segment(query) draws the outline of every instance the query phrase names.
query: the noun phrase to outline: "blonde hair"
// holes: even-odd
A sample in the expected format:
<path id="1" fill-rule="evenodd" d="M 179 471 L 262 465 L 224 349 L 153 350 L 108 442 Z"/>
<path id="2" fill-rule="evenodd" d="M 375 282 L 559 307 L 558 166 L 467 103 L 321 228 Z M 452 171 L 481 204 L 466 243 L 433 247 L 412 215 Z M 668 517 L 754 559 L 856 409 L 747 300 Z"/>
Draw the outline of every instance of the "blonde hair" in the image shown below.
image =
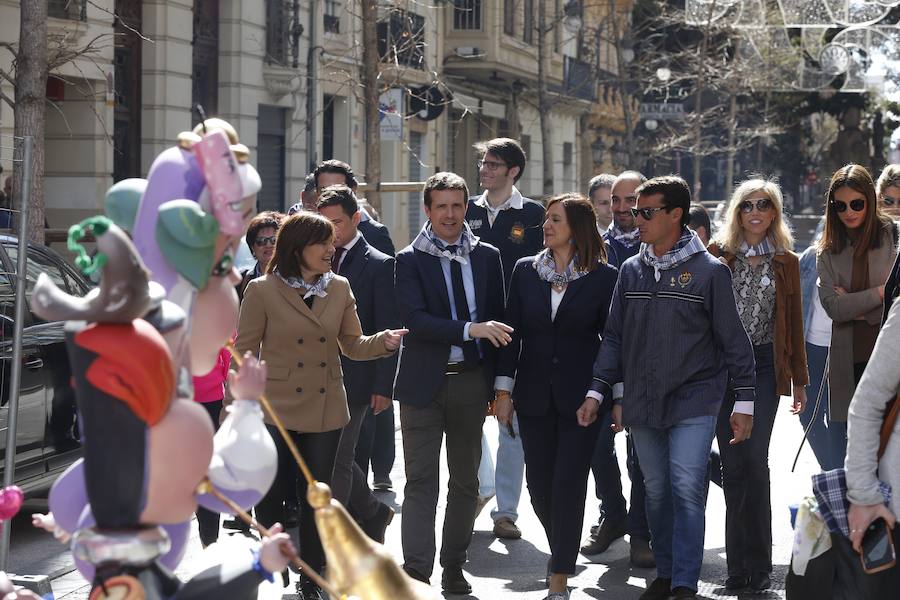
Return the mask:
<path id="1" fill-rule="evenodd" d="M 768 237 L 773 240 L 778 252 L 790 251 L 793 247 L 793 236 L 783 217 L 783 197 L 779 186 L 775 180 L 758 177 L 743 181 L 735 190 L 728 204 L 724 224 L 715 237 L 715 243 L 724 251 L 737 254 L 744 239 L 741 223 L 740 210 L 740 204 L 751 196 L 760 192 L 764 193 L 771 202 L 775 213 L 773 220 L 768 229 Z"/>
<path id="2" fill-rule="evenodd" d="M 886 188 L 894 186 L 900 186 L 900 164 L 888 164 L 882 171 L 876 183 L 876 195 L 880 201 Z"/>

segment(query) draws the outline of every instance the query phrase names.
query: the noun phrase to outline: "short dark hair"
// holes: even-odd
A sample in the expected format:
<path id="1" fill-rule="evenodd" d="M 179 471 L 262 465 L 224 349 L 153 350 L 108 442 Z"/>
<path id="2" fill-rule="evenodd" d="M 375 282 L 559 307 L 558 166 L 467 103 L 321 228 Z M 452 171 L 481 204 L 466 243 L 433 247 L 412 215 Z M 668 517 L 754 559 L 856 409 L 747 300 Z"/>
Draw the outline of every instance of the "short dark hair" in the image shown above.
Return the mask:
<path id="1" fill-rule="evenodd" d="M 680 223 L 682 227 L 687 226 L 690 221 L 691 191 L 687 183 L 682 177 L 674 175 L 669 175 L 651 178 L 640 185 L 635 192 L 638 196 L 645 195 L 661 194 L 663 205 L 668 213 L 675 208 L 682 208 Z"/>
<path id="2" fill-rule="evenodd" d="M 318 198 L 317 209 L 321 209 L 328 206 L 340 206 L 342 210 L 346 213 L 348 217 L 352 217 L 359 209 L 358 201 L 354 193 L 349 187 L 342 185 L 332 185 L 324 189 Z"/>
<path id="3" fill-rule="evenodd" d="M 474 144 L 474 148 L 483 156 L 489 153 L 494 154 L 506 163 L 507 168 L 515 167 L 519 167 L 519 171 L 514 178 L 514 182 L 518 182 L 525 170 L 527 159 L 524 151 L 518 141 L 510 138 L 497 138 L 486 141 L 481 141 Z"/>
<path id="4" fill-rule="evenodd" d="M 267 267 L 267 273 L 273 273 L 276 269 L 284 277 L 299 277 L 301 273 L 302 254 L 306 246 L 316 244 L 325 243 L 334 237 L 334 228 L 331 222 L 319 214 L 307 211 L 301 211 L 286 218 L 278 231 L 274 254 Z"/>
<path id="5" fill-rule="evenodd" d="M 342 161 L 334 159 L 330 159 L 322 162 L 316 168 L 313 173 L 315 187 L 318 188 L 318 176 L 324 173 L 335 173 L 342 174 L 345 178 L 345 184 L 352 189 L 358 187 L 358 182 L 350 165 Z"/>
<path id="6" fill-rule="evenodd" d="M 705 228 L 708 235 L 712 236 L 710 217 L 705 207 L 702 204 L 694 203 L 690 205 L 689 216 L 689 226 L 694 229 L 701 227 Z"/>
<path id="7" fill-rule="evenodd" d="M 588 197 L 592 196 L 597 189 L 606 188 L 611 188 L 617 176 L 607 173 L 603 173 L 593 177 L 589 182 Z"/>
<path id="8" fill-rule="evenodd" d="M 245 240 L 252 253 L 257 238 L 261 230 L 269 228 L 274 228 L 277 232 L 281 223 L 286 216 L 282 213 L 274 211 L 265 211 L 257 214 L 249 223 L 245 236 Z"/>
<path id="9" fill-rule="evenodd" d="M 571 239 L 576 251 L 576 266 L 579 270 L 592 271 L 600 264 L 607 264 L 607 255 L 604 243 L 596 225 L 596 214 L 590 201 L 579 193 L 570 192 L 555 196 L 548 203 L 547 210 L 557 203 L 561 204 L 564 210 L 572 238 Z"/>
<path id="10" fill-rule="evenodd" d="M 465 180 L 460 176 L 451 172 L 440 172 L 431 176 L 426 180 L 423 192 L 423 199 L 425 206 L 430 209 L 432 200 L 431 197 L 431 192 L 437 190 L 461 190 L 463 193 L 464 202 L 468 203 L 469 193 Z"/>
<path id="11" fill-rule="evenodd" d="M 315 173 L 309 173 L 305 179 L 305 184 L 303 192 L 308 193 L 316 190 L 316 177 Z"/>

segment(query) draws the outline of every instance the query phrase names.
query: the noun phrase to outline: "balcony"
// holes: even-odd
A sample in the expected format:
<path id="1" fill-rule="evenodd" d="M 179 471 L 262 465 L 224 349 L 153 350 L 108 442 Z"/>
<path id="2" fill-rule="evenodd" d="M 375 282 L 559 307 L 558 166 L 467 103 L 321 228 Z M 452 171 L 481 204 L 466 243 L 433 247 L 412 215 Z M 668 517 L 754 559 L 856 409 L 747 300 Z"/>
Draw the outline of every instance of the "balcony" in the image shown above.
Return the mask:
<path id="1" fill-rule="evenodd" d="M 303 26 L 300 22 L 301 15 L 294 13 L 294 3 L 286 0 L 267 0 L 265 4 L 266 12 L 266 63 L 293 68 L 299 68 L 299 39 L 303 31 Z"/>
<path id="2" fill-rule="evenodd" d="M 393 9 L 386 18 L 379 21 L 377 25 L 379 54 L 383 62 L 393 65 L 418 69 L 424 69 L 426 44 L 425 39 L 425 18 L 414 13 L 400 9 Z"/>
<path id="3" fill-rule="evenodd" d="M 565 55 L 564 60 L 564 71 L 563 84 L 559 86 L 553 85 L 549 86 L 550 90 L 566 96 L 592 102 L 597 99 L 597 82 L 590 64 Z"/>
<path id="4" fill-rule="evenodd" d="M 48 17 L 67 20 L 80 21 L 86 21 L 87 17 L 87 0 L 48 0 Z"/>

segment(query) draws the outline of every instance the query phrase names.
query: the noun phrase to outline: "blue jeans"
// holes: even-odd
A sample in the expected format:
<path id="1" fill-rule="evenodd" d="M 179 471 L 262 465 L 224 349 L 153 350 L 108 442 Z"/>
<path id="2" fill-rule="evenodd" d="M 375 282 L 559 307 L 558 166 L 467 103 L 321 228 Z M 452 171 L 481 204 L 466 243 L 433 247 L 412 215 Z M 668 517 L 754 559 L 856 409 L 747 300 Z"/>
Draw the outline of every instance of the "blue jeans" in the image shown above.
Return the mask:
<path id="1" fill-rule="evenodd" d="M 516 437 L 512 439 L 506 427 L 499 425 L 499 442 L 495 467 L 486 438 L 482 434 L 482 457 L 478 472 L 479 482 L 479 497 L 488 498 L 496 494 L 497 508 L 491 511 L 491 517 L 495 521 L 505 517 L 515 522 L 518 516 L 517 508 L 520 500 L 524 474 L 524 455 L 517 415 L 513 412 L 513 426 Z"/>
<path id="2" fill-rule="evenodd" d="M 810 383 L 807 387 L 807 408 L 799 417 L 804 430 L 813 422 L 808 434 L 809 443 L 822 470 L 826 471 L 843 467 L 846 452 L 847 434 L 846 422 L 829 421 L 829 394 L 825 367 L 829 348 L 813 345 L 807 342 L 806 350 Z M 824 385 L 818 408 L 815 403 L 824 379 Z"/>
<path id="3" fill-rule="evenodd" d="M 703 558 L 708 465 L 709 455 L 716 424 L 716 416 L 702 416 L 686 419 L 667 429 L 632 427 L 631 431 L 644 476 L 647 511 L 651 534 L 652 547 L 657 566 L 657 577 L 672 579 L 672 589 L 681 586 L 696 590 Z"/>

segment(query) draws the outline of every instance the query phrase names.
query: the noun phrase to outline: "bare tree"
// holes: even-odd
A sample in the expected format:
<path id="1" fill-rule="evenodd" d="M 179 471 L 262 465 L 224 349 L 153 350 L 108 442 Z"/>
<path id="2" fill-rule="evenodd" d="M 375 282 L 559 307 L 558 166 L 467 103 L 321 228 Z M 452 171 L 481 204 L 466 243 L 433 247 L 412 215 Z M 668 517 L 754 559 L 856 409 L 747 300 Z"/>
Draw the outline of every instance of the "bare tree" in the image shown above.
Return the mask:
<path id="1" fill-rule="evenodd" d="M 363 99 L 365 110 L 366 139 L 365 143 L 366 181 L 369 186 L 366 196 L 367 201 L 374 207 L 377 213 L 381 211 L 381 203 L 379 190 L 381 175 L 380 150 L 381 141 L 379 105 L 380 90 L 379 86 L 380 58 L 378 50 L 377 7 L 375 0 L 361 0 L 362 10 L 362 34 L 363 56 L 362 65 Z"/>

